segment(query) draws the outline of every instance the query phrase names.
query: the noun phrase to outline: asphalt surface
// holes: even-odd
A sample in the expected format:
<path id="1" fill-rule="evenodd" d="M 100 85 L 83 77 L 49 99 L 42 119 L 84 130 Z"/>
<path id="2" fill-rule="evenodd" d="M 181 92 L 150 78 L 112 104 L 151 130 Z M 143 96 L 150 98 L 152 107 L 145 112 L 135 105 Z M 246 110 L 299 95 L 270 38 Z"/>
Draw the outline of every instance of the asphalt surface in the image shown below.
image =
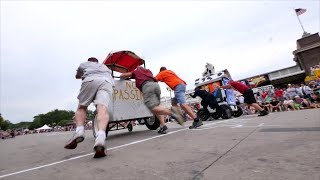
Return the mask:
<path id="1" fill-rule="evenodd" d="M 287 179 L 320 180 L 320 109 L 296 111 L 273 113 L 263 117 L 257 117 L 256 115 L 244 116 L 227 120 L 207 121 L 201 128 L 194 130 L 187 129 L 191 122 L 182 127 L 174 123 L 168 123 L 170 133 L 163 135 L 158 135 L 156 131 L 150 131 L 144 126 L 134 126 L 133 131 L 122 130 L 110 132 L 107 140 L 108 156 L 101 159 L 93 159 L 93 149 L 94 139 L 90 130 L 86 132 L 86 139 L 74 150 L 67 150 L 62 147 L 72 137 L 72 132 L 57 132 L 36 134 L 21 136 L 11 139 L 0 140 L 0 179 L 19 179 L 24 180 L 33 179 L 65 179 L 69 180 L 92 179 L 125 180 L 174 180 L 203 179 L 210 180 L 267 179 L 278 180 Z"/>

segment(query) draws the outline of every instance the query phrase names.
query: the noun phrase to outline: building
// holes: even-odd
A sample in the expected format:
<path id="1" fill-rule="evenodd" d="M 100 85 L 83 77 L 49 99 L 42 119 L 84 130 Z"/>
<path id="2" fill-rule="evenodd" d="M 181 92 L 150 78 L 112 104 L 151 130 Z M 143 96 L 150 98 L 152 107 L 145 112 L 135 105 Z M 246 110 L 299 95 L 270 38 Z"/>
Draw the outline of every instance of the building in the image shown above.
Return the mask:
<path id="1" fill-rule="evenodd" d="M 297 40 L 297 49 L 293 52 L 294 58 L 293 58 L 296 63 L 305 71 L 306 75 L 310 76 L 311 72 L 310 68 L 316 65 L 320 64 L 320 40 L 319 33 L 314 33 L 316 34 L 308 34 L 303 37 L 302 38 Z"/>
<path id="2" fill-rule="evenodd" d="M 311 67 L 316 66 L 314 65 L 320 64 L 320 40 L 319 33 L 312 34 L 306 33 L 301 38 L 296 41 L 297 49 L 293 51 L 294 58 L 293 59 L 296 63 L 296 65 L 274 71 L 269 72 L 258 75 L 240 80 L 241 81 L 249 80 L 255 83 L 256 87 L 258 87 L 273 84 L 271 85 L 277 86 L 281 86 L 279 87 L 285 86 L 290 83 L 294 84 L 298 84 L 304 81 L 306 76 L 309 76 L 311 73 Z"/>

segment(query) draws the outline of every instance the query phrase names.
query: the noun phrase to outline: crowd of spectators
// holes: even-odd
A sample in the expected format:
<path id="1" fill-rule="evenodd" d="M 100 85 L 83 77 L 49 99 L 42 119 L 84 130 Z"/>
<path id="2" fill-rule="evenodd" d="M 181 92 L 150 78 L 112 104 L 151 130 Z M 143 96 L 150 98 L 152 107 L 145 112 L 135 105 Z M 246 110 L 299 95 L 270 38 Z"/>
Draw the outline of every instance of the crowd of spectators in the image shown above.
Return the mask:
<path id="1" fill-rule="evenodd" d="M 287 84 L 287 86 L 283 88 L 277 87 L 273 89 L 263 90 L 265 91 L 259 91 L 255 93 L 255 97 L 259 105 L 269 112 L 290 111 L 305 109 L 316 108 L 320 107 L 320 78 L 307 84 L 303 83 L 297 84 Z M 243 97 L 239 96 L 238 100 L 241 106 L 246 114 L 252 114 L 257 112 L 254 108 L 247 109 L 249 108 L 243 104 Z"/>

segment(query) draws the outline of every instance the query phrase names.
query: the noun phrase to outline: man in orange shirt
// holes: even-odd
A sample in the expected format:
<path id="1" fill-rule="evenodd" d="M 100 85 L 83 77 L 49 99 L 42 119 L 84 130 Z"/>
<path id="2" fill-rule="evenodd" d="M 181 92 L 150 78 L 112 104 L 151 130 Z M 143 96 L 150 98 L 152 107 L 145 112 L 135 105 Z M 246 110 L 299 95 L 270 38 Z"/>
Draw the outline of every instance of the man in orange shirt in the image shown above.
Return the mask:
<path id="1" fill-rule="evenodd" d="M 199 127 L 204 124 L 202 122 L 196 115 L 190 107 L 186 102 L 185 94 L 186 92 L 186 82 L 179 78 L 173 71 L 165 69 L 167 68 L 165 67 L 161 67 L 160 70 L 159 74 L 154 78 L 158 81 L 160 81 L 166 83 L 173 91 L 174 89 L 174 95 L 175 95 L 172 102 L 172 108 L 178 108 L 177 102 L 178 103 L 179 103 L 181 108 L 194 120 L 193 124 L 188 128 L 193 129 Z"/>

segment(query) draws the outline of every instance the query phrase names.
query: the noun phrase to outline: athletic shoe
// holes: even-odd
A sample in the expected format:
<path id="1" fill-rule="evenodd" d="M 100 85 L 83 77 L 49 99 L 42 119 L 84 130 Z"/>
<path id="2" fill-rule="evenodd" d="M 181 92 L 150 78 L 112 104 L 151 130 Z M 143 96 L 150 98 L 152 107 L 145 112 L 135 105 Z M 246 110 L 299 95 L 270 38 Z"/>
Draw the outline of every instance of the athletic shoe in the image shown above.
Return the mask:
<path id="1" fill-rule="evenodd" d="M 189 129 L 194 129 L 199 127 L 203 125 L 202 121 L 198 119 L 195 119 L 192 125 L 193 126 L 189 126 Z"/>
<path id="2" fill-rule="evenodd" d="M 268 111 L 264 110 L 262 112 L 261 110 L 258 116 L 264 116 L 269 114 Z"/>
<path id="3" fill-rule="evenodd" d="M 166 134 L 168 131 L 168 129 L 166 125 L 165 124 L 162 128 L 161 126 L 158 132 L 160 134 Z"/>
<path id="4" fill-rule="evenodd" d="M 104 157 L 106 156 L 105 149 L 105 137 L 99 136 L 95 139 L 94 150 L 95 152 L 94 157 L 95 158 L 99 158 Z"/>
<path id="5" fill-rule="evenodd" d="M 183 125 L 184 121 L 184 119 L 177 108 L 177 107 L 172 106 L 171 110 L 172 112 L 172 118 L 174 118 L 179 125 Z"/>
<path id="6" fill-rule="evenodd" d="M 76 133 L 75 132 L 71 140 L 69 140 L 69 142 L 63 147 L 66 149 L 74 149 L 76 148 L 78 143 L 82 142 L 84 139 L 84 131 L 80 131 Z"/>

